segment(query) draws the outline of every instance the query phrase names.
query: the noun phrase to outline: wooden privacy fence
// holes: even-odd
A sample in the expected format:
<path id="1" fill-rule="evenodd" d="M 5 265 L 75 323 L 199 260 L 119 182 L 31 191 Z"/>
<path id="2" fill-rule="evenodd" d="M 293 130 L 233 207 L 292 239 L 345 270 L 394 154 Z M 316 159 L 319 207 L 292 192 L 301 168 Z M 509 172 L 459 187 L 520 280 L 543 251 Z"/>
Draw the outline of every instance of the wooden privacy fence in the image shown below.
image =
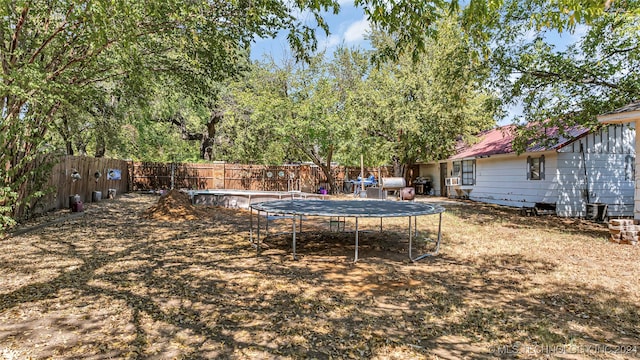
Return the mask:
<path id="1" fill-rule="evenodd" d="M 308 192 L 313 191 L 315 185 L 314 180 L 315 170 L 309 166 L 294 165 L 272 166 L 251 166 L 235 164 L 226 164 L 224 170 L 224 180 L 225 188 L 230 189 L 262 190 L 269 191 L 304 191 Z"/>
<path id="2" fill-rule="evenodd" d="M 173 188 L 184 189 L 230 189 L 247 190 L 290 191 L 317 192 L 321 186 L 328 186 L 322 172 L 317 166 L 309 164 L 298 164 L 275 166 L 220 163 L 156 163 L 136 162 L 131 164 L 131 191 L 169 189 Z M 340 187 L 348 180 L 357 178 L 360 173 L 360 167 L 333 166 L 332 170 Z M 372 173 L 377 179 L 390 175 L 393 170 L 389 167 L 365 167 L 365 177 Z M 347 185 L 338 190 L 348 191 Z"/>
<path id="3" fill-rule="evenodd" d="M 164 163 L 142 162 L 134 162 L 130 164 L 131 166 L 131 185 L 130 189 L 134 191 L 169 189 L 174 188 L 197 189 L 213 189 L 224 188 L 223 175 L 224 168 L 215 163 Z"/>
<path id="4" fill-rule="evenodd" d="M 35 199 L 31 205 L 30 213 L 35 214 L 57 209 L 70 207 L 70 197 L 78 194 L 84 203 L 90 203 L 99 192 L 101 199 L 107 199 L 110 191 L 121 194 L 131 191 L 170 189 L 226 189 L 253 190 L 318 192 L 320 187 L 327 187 L 327 181 L 322 172 L 317 166 L 309 164 L 297 164 L 276 166 L 235 164 L 221 162 L 205 163 L 167 163 L 133 162 L 122 160 L 76 156 L 62 156 L 53 167 L 50 176 L 40 190 L 52 189 L 45 196 Z M 339 187 L 338 191 L 351 192 L 348 180 L 357 178 L 361 171 L 359 167 L 334 166 L 332 169 Z M 392 175 L 391 167 L 365 167 L 364 176 L 375 175 L 377 179 Z"/>
<path id="5" fill-rule="evenodd" d="M 103 198 L 107 197 L 110 189 L 114 189 L 116 194 L 126 193 L 129 189 L 129 165 L 127 161 L 113 159 L 76 156 L 65 156 L 58 159 L 52 169 L 50 179 L 43 185 L 43 190 L 54 188 L 53 191 L 40 198 L 36 199 L 32 207 L 32 212 L 37 213 L 57 209 L 69 207 L 69 197 L 78 194 L 84 203 L 92 202 L 93 192 L 100 192 Z"/>

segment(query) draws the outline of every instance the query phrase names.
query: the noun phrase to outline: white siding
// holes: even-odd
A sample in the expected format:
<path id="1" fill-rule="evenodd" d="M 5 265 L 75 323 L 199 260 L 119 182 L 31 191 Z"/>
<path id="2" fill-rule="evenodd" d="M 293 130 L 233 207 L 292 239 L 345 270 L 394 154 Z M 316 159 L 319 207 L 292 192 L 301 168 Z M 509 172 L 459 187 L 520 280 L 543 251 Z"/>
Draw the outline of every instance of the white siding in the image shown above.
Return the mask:
<path id="1" fill-rule="evenodd" d="M 602 154 L 585 152 L 584 154 L 578 153 L 558 153 L 558 182 L 560 193 L 557 211 L 565 216 L 586 216 L 586 203 L 608 203 L 608 215 L 613 216 L 631 216 L 633 208 L 633 178 L 626 174 L 625 159 L 630 154 Z"/>
<path id="2" fill-rule="evenodd" d="M 558 214 L 562 216 L 586 216 L 586 203 L 603 203 L 608 204 L 608 216 L 633 216 L 633 209 L 634 183 L 632 170 L 629 165 L 635 158 L 634 142 L 635 138 L 635 132 L 632 127 L 611 125 L 597 132 L 573 142 L 571 146 L 560 150 L 558 156 L 558 174 L 559 196 L 557 207 Z"/>
<path id="3" fill-rule="evenodd" d="M 476 182 L 469 194 L 470 199 L 488 203 L 520 207 L 532 207 L 536 202 L 555 203 L 558 216 L 577 217 L 586 216 L 586 203 L 607 203 L 609 216 L 633 216 L 634 200 L 634 172 L 628 165 L 635 159 L 635 126 L 611 125 L 595 133 L 590 134 L 557 151 L 521 154 L 500 155 L 476 159 Z M 545 178 L 541 180 L 527 180 L 527 156 L 537 157 L 545 155 Z M 635 175 L 640 185 L 640 169 L 636 169 Z M 636 201 L 636 207 L 640 210 L 640 202 Z"/>
<path id="4" fill-rule="evenodd" d="M 635 201 L 634 214 L 634 219 L 640 220 L 640 156 L 636 156 L 635 181 L 635 190 L 634 197 Z M 640 154 L 640 141 L 638 140 L 638 136 L 636 133 L 635 138 L 635 146 L 636 154 Z M 632 123 L 635 127 L 637 129 L 640 124 L 640 120 L 636 120 L 636 122 Z"/>
<path id="5" fill-rule="evenodd" d="M 526 153 L 520 156 L 510 155 L 476 159 L 476 183 L 469 195 L 472 200 L 496 204 L 520 207 L 531 207 L 537 202 L 556 203 L 558 195 L 554 179 L 557 157 L 554 152 L 536 153 L 534 156 L 545 155 L 545 180 L 527 180 L 527 157 Z"/>

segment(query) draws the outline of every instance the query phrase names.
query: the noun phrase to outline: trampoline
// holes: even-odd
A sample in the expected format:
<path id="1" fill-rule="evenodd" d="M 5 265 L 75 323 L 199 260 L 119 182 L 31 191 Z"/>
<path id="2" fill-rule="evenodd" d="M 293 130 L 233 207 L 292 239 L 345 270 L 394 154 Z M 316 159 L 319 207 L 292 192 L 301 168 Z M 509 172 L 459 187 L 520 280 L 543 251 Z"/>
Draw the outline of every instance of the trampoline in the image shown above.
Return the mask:
<path id="1" fill-rule="evenodd" d="M 301 227 L 302 216 L 309 216 L 355 218 L 355 249 L 354 262 L 358 262 L 358 243 L 359 239 L 358 218 L 380 218 L 382 228 L 382 218 L 397 217 L 408 217 L 409 247 L 409 259 L 414 262 L 438 254 L 442 232 L 442 214 L 445 210 L 444 207 L 434 204 L 418 202 L 386 201 L 382 200 L 285 200 L 255 203 L 251 205 L 250 240 L 260 254 L 260 221 L 261 213 L 266 213 L 267 229 L 268 225 L 269 214 L 290 216 L 292 220 L 292 237 L 293 259 L 296 260 L 296 219 L 300 220 Z M 412 230 L 412 219 L 414 232 L 416 232 L 416 220 L 418 216 L 439 214 L 438 232 L 435 250 L 432 252 L 413 257 L 412 252 L 412 242 L 414 234 Z M 257 211 L 257 230 L 255 242 L 253 231 L 253 210 Z"/>

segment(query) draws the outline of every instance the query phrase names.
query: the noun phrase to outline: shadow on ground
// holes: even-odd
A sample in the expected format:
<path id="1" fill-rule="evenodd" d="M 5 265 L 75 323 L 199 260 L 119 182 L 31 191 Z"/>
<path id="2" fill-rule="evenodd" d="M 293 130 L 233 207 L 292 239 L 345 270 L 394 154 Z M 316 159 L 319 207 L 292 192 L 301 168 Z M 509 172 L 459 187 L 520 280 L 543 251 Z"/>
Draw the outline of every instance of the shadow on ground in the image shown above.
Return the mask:
<path id="1" fill-rule="evenodd" d="M 352 264 L 353 233 L 310 236 L 300 242 L 300 261 L 291 261 L 289 235 L 274 236 L 266 242 L 270 246 L 258 257 L 248 242 L 248 212 L 210 209 L 210 215 L 200 221 L 158 222 L 139 216 L 154 200 L 140 195 L 125 195 L 119 201 L 92 206 L 85 216 L 49 226 L 0 242 L 3 288 L 0 292 L 0 355 L 39 358 L 295 358 L 443 358 L 447 359 L 511 357 L 536 358 L 564 348 L 578 358 L 629 358 L 636 356 L 640 329 L 637 252 L 633 249 L 625 266 L 634 279 L 613 272 L 607 275 L 615 285 L 593 276 L 592 283 L 572 278 L 565 259 L 554 253 L 547 257 L 525 251 L 483 252 L 482 248 L 456 241 L 456 230 L 447 230 L 442 254 L 413 265 L 406 258 L 406 242 L 392 231 L 363 234 L 362 262 Z M 526 231 L 545 231 L 562 223 L 555 220 L 511 217 L 501 209 L 460 207 L 448 212 L 448 220 L 464 219 L 480 226 L 507 222 Z M 587 246 L 608 248 L 609 244 L 591 239 L 591 233 L 581 239 Z M 455 245 L 456 252 L 446 249 Z"/>

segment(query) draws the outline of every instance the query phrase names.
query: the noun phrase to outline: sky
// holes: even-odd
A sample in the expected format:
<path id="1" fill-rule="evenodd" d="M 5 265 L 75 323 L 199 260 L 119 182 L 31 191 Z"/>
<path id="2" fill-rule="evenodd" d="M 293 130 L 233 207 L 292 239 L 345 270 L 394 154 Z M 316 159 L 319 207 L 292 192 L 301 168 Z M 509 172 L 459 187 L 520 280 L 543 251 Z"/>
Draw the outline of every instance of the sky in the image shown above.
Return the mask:
<path id="1" fill-rule="evenodd" d="M 329 26 L 331 34 L 327 37 L 321 29 L 317 34 L 318 40 L 318 50 L 325 50 L 330 54 L 340 45 L 344 45 L 347 47 L 357 47 L 368 48 L 369 44 L 365 37 L 370 27 L 362 8 L 356 8 L 353 4 L 353 0 L 340 0 L 340 10 L 339 14 L 335 15 L 331 13 L 322 13 Z M 265 55 L 270 56 L 277 60 L 287 57 L 289 52 L 286 37 L 286 33 L 282 32 L 279 36 L 274 39 L 257 39 L 253 45 L 251 57 L 255 60 L 261 60 Z M 309 18 L 309 23 L 313 23 L 313 19 Z M 302 19 L 307 15 L 301 14 Z"/>
<path id="2" fill-rule="evenodd" d="M 327 37 L 321 29 L 317 34 L 318 40 L 318 50 L 331 54 L 338 46 L 343 45 L 347 47 L 359 47 L 365 49 L 370 48 L 369 42 L 365 39 L 370 27 L 363 10 L 354 6 L 352 0 L 340 0 L 340 14 L 322 13 L 329 26 L 330 33 Z M 275 39 L 257 39 L 252 48 L 251 58 L 255 60 L 262 60 L 265 56 L 273 58 L 276 62 L 284 58 L 290 58 L 290 53 L 285 32 L 281 32 Z M 578 40 L 587 30 L 583 27 L 579 27 L 572 33 L 566 33 L 560 34 L 548 31 L 548 40 L 555 45 L 557 50 L 564 50 L 566 46 Z M 508 115 L 497 124 L 501 126 L 512 123 L 514 118 L 522 115 L 522 105 L 516 105 L 506 109 Z M 309 17 L 309 23 L 313 23 L 313 19 Z M 306 14 L 300 14 L 303 20 Z M 531 38 L 537 34 L 531 33 Z"/>

